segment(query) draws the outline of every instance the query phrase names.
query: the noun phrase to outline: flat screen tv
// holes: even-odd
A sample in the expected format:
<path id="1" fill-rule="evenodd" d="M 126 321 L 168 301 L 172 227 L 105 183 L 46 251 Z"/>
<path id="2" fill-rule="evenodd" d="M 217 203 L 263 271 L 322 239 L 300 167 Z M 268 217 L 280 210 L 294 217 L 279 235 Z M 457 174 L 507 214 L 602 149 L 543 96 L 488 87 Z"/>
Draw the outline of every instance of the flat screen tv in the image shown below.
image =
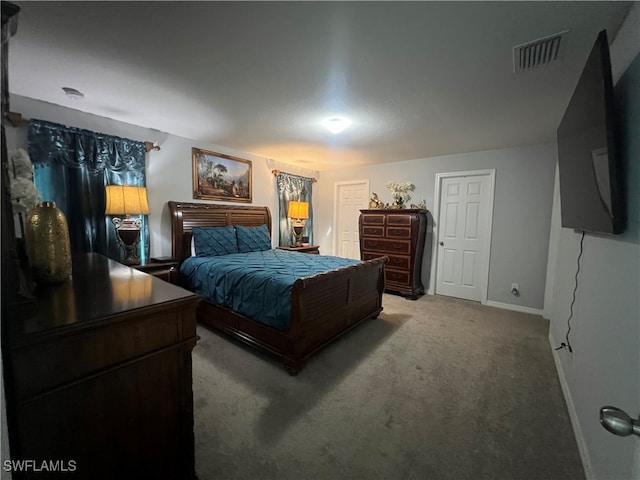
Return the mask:
<path id="1" fill-rule="evenodd" d="M 557 131 L 561 210 L 561 223 L 563 227 L 589 232 L 607 234 L 621 234 L 625 227 L 624 200 L 621 180 L 620 163 L 616 146 L 615 111 L 610 58 L 606 30 L 602 30 L 598 35 Z"/>

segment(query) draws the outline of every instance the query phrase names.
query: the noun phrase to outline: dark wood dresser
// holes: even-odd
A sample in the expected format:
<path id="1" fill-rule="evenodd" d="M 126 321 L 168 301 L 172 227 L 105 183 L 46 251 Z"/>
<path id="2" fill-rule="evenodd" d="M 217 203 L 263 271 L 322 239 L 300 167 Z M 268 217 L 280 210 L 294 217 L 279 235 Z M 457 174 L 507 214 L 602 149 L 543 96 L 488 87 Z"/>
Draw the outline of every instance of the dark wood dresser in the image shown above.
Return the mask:
<path id="1" fill-rule="evenodd" d="M 362 210 L 359 219 L 359 227 L 361 259 L 366 260 L 382 256 L 389 256 L 389 261 L 385 267 L 385 291 L 401 295 L 414 300 L 425 293 L 421 275 L 423 255 L 427 228 L 427 211 L 419 209 L 389 209 L 387 210 Z"/>
<path id="2" fill-rule="evenodd" d="M 8 421 L 12 460 L 34 460 L 35 467 L 13 471 L 13 479 L 38 478 L 119 479 L 195 479 L 191 351 L 197 342 L 195 311 L 200 298 L 190 292 L 152 276 L 95 254 L 74 256 L 72 280 L 64 284 L 36 289 L 36 313 L 26 317 L 3 318 L 5 339 L 3 346 Z"/>

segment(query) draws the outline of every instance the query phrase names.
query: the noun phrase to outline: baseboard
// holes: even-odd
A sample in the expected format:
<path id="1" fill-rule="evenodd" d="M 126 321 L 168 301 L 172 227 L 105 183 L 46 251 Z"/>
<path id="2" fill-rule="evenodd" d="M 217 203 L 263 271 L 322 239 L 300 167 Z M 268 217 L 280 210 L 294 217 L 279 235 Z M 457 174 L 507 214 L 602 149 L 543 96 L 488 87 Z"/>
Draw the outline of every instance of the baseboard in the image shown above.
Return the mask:
<path id="1" fill-rule="evenodd" d="M 493 301 L 488 300 L 486 303 L 487 306 L 520 312 L 542 316 L 543 310 L 541 309 L 537 309 L 530 307 L 522 306 Z"/>
<path id="2" fill-rule="evenodd" d="M 558 351 L 555 349 L 557 344 L 550 331 L 548 336 L 561 388 L 564 396 L 574 433 L 585 474 L 586 480 L 595 480 L 591 463 L 590 457 L 582 431 L 570 390 L 563 370 L 562 365 Z"/>

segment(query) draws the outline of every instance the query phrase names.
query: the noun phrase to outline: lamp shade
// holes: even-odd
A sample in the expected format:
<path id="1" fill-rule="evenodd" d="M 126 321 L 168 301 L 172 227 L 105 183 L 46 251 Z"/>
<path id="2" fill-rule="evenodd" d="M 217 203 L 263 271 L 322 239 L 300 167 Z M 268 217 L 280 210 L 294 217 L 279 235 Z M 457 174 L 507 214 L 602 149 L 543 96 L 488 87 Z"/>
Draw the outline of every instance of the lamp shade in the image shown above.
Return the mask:
<path id="1" fill-rule="evenodd" d="M 299 219 L 309 219 L 309 206 L 308 202 L 290 201 L 288 205 L 288 218 Z"/>
<path id="2" fill-rule="evenodd" d="M 132 186 L 110 185 L 106 187 L 106 203 L 105 214 L 110 215 L 138 215 L 142 214 L 147 215 L 150 213 L 147 199 L 146 187 Z"/>

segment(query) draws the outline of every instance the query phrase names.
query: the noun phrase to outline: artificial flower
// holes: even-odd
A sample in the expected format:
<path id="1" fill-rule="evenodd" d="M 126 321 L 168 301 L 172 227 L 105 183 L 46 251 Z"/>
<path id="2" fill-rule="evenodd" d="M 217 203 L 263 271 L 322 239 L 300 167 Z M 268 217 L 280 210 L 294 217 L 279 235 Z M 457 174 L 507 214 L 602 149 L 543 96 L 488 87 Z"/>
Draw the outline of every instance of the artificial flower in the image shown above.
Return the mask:
<path id="1" fill-rule="evenodd" d="M 37 202 L 40 194 L 34 184 L 33 177 L 33 166 L 27 153 L 24 149 L 19 148 L 9 152 L 9 160 L 8 169 L 10 184 L 11 200 L 14 213 L 27 213 Z"/>
<path id="2" fill-rule="evenodd" d="M 386 184 L 386 186 L 389 190 L 393 198 L 395 203 L 401 205 L 407 203 L 411 198 L 408 192 L 414 190 L 415 186 L 411 183 L 407 181 L 399 183 L 389 181 Z"/>

